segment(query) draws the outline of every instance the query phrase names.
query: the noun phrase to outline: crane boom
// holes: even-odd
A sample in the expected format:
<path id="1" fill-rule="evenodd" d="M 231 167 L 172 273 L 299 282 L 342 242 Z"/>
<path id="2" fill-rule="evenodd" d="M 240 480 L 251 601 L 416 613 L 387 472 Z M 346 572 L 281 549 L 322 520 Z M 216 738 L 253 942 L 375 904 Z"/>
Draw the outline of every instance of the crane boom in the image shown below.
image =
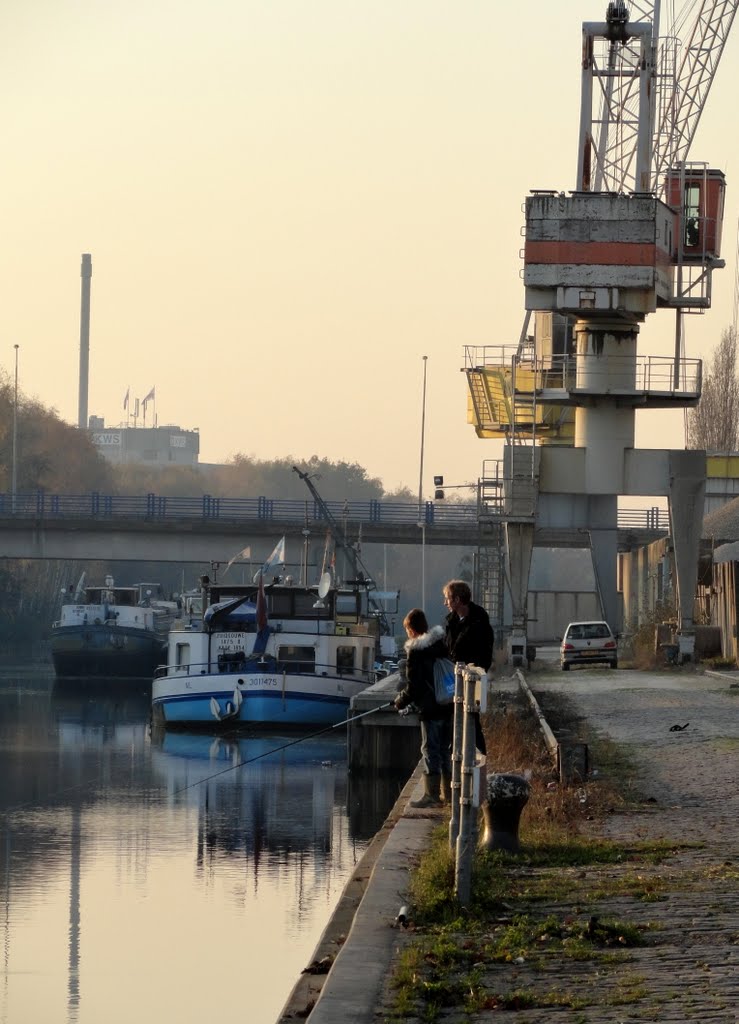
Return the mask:
<path id="1" fill-rule="evenodd" d="M 673 100 L 662 104 L 662 116 L 655 131 L 653 161 L 653 187 L 658 191 L 669 167 L 686 161 L 739 4 L 739 0 L 703 0 L 694 21 L 688 42 L 684 48 L 673 90 Z"/>
<path id="2" fill-rule="evenodd" d="M 342 527 L 321 496 L 307 473 L 302 471 L 294 465 L 293 469 L 309 489 L 322 515 L 328 523 L 333 534 L 336 544 L 346 555 L 349 560 L 355 580 L 366 589 L 369 609 L 379 622 L 382 635 L 390 635 L 392 631 L 387 615 L 381 604 L 372 597 L 371 589 L 376 589 L 373 579 L 369 574 L 355 546 L 349 542 Z"/>
<path id="3" fill-rule="evenodd" d="M 610 30 L 600 38 L 583 38 L 583 66 L 591 78 L 592 102 L 581 125 L 577 188 L 589 191 L 650 191 L 663 194 L 666 170 L 686 161 L 739 4 L 739 0 L 690 0 L 661 36 L 661 3 L 636 0 L 628 6 L 618 1 L 609 3 L 606 18 Z M 646 71 L 651 80 L 647 108 L 644 104 L 643 77 Z M 649 141 L 648 172 L 645 171 L 643 153 L 646 135 Z M 651 40 L 644 52 L 644 31 L 651 27 Z"/>

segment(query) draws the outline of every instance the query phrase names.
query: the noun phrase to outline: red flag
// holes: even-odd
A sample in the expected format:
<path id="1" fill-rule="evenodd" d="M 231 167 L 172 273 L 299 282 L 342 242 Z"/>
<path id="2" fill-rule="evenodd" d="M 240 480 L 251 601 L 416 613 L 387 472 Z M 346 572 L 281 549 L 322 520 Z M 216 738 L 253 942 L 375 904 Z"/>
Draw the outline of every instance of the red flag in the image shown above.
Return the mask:
<path id="1" fill-rule="evenodd" d="M 258 591 L 256 605 L 256 621 L 257 629 L 259 633 L 263 632 L 267 627 L 268 623 L 267 606 L 266 598 L 264 590 L 263 576 L 260 572 Z"/>

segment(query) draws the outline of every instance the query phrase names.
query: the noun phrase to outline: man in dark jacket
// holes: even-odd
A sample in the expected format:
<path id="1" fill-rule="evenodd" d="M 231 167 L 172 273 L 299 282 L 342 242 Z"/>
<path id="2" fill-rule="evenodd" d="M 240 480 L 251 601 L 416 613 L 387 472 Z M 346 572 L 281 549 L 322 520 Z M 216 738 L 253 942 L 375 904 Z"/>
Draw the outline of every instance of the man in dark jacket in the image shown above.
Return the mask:
<path id="1" fill-rule="evenodd" d="M 443 588 L 444 601 L 449 611 L 445 621 L 445 638 L 451 661 L 474 665 L 488 671 L 493 661 L 494 634 L 487 611 L 472 601 L 470 588 L 467 583 L 461 580 L 450 580 Z M 478 715 L 475 716 L 476 747 L 482 754 L 486 754 L 486 745 Z"/>

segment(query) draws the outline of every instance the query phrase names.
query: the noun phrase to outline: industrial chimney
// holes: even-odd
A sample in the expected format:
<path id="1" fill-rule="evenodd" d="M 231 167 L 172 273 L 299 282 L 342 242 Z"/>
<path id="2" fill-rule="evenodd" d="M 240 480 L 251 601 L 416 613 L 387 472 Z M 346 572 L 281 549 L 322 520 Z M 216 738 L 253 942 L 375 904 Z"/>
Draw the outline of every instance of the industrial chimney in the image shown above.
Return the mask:
<path id="1" fill-rule="evenodd" d="M 81 274 L 80 348 L 79 387 L 78 427 L 85 430 L 88 425 L 89 354 L 90 308 L 90 294 L 92 270 L 91 255 L 82 253 Z"/>

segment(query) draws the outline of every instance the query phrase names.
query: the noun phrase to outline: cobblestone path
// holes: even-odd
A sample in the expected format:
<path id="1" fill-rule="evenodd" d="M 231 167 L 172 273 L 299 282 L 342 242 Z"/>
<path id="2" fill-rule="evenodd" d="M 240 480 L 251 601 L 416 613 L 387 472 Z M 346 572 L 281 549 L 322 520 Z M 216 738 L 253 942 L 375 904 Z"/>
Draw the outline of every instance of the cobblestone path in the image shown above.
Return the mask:
<path id="1" fill-rule="evenodd" d="M 496 1019 L 515 1024 L 654 1022 L 681 1024 L 692 1021 L 738 1024 L 739 1016 L 739 689 L 732 679 L 692 673 L 586 672 L 570 672 L 565 680 L 553 672 L 533 673 L 527 681 L 545 706 L 547 691 L 563 691 L 592 728 L 627 749 L 635 767 L 634 792 L 640 795 L 635 805 L 595 823 L 598 835 L 629 843 L 660 840 L 676 846 L 659 865 L 637 867 L 628 861 L 579 869 L 521 869 L 538 888 L 547 879 L 556 898 L 535 904 L 536 915 L 625 922 L 641 928 L 645 945 L 608 948 L 602 958 L 579 960 L 539 951 L 526 962 L 480 965 L 482 986 L 491 993 L 536 992 L 556 1004 L 558 993 L 568 1005 L 504 1010 L 491 1009 L 467 1015 L 459 1009 L 440 1010 L 438 1024 L 469 1024 Z M 389 1020 L 387 992 L 376 1019 Z"/>

